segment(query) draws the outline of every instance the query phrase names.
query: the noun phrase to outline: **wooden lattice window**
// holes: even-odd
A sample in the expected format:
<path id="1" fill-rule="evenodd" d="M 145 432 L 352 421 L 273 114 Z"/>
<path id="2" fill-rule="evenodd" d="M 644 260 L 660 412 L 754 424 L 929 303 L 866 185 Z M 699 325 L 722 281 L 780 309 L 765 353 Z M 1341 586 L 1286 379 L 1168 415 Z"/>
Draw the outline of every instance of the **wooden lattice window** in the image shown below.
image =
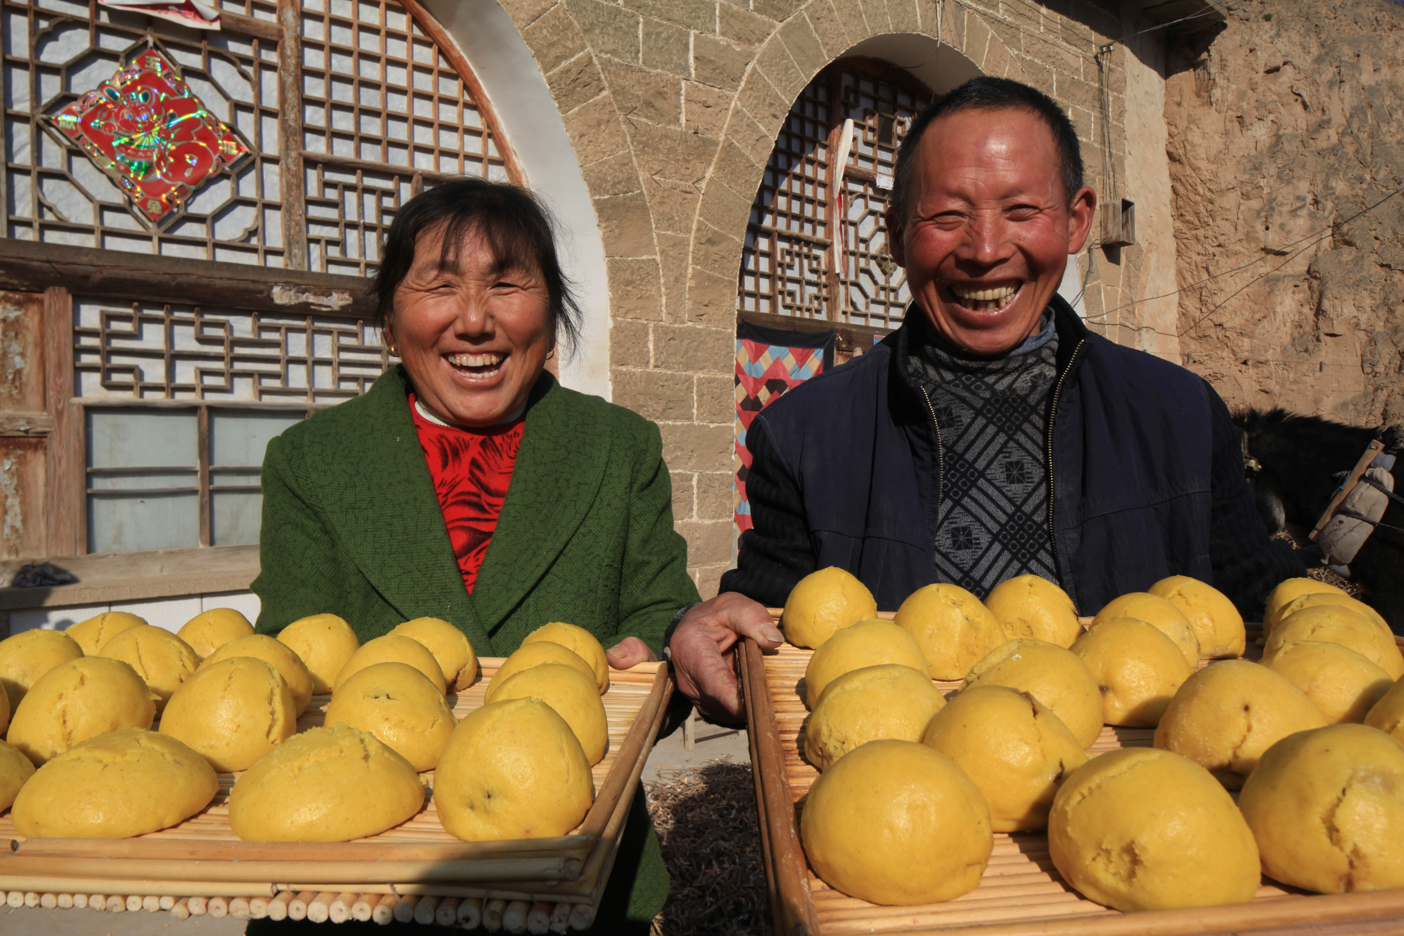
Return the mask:
<path id="1" fill-rule="evenodd" d="M 807 86 L 794 103 L 778 137 L 751 212 L 739 281 L 738 312 L 746 318 L 781 325 L 775 316 L 826 322 L 883 332 L 899 326 L 909 297 L 904 274 L 888 254 L 883 221 L 897 148 L 912 117 L 931 99 L 931 92 L 908 72 L 875 60 L 846 59 L 829 66 Z"/>
<path id="2" fill-rule="evenodd" d="M 4 158 L 0 165 L 5 237 L 35 241 L 362 276 L 378 261 L 379 242 L 399 205 L 420 187 L 463 175 L 523 181 L 470 68 L 436 23 L 414 0 L 222 0 L 220 31 L 187 30 L 153 18 L 100 6 L 96 0 L 0 0 L 0 93 L 3 97 Z M 178 216 L 156 228 L 135 216 L 125 195 L 48 119 L 106 81 L 135 54 L 149 47 L 159 50 L 216 118 L 239 132 L 251 155 L 200 185 Z"/>

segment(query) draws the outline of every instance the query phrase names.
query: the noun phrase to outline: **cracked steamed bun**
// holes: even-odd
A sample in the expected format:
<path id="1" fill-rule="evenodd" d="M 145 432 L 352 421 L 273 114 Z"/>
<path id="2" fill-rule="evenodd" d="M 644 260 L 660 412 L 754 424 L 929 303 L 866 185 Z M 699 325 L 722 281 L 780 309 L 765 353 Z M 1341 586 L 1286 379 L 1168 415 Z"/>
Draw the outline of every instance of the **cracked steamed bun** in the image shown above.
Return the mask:
<path id="1" fill-rule="evenodd" d="M 288 624 L 276 638 L 296 653 L 311 674 L 314 695 L 325 695 L 330 693 L 341 670 L 360 646 L 360 641 L 348 623 L 337 615 L 327 613 L 305 617 Z"/>
<path id="2" fill-rule="evenodd" d="M 101 657 L 82 657 L 57 666 L 35 682 L 18 707 L 11 722 L 7 740 L 38 765 L 101 733 L 127 728 L 149 729 L 154 721 L 156 696 L 128 663 Z"/>
<path id="3" fill-rule="evenodd" d="M 466 634 L 450 622 L 431 617 L 421 617 L 399 624 L 390 632 L 415 640 L 425 646 L 439 663 L 447 688 L 457 691 L 468 687 L 475 681 L 478 669 L 476 654 Z"/>
<path id="4" fill-rule="evenodd" d="M 1197 638 L 1200 658 L 1232 658 L 1241 656 L 1246 648 L 1246 631 L 1242 616 L 1228 597 L 1207 583 L 1188 576 L 1178 575 L 1162 579 L 1151 586 L 1148 593 L 1165 599 L 1181 611 L 1190 622 Z"/>
<path id="5" fill-rule="evenodd" d="M 1092 745 L 1100 734 L 1104 716 L 1102 695 L 1091 673 L 1077 655 L 1057 645 L 1031 638 L 1018 638 L 1002 644 L 977 663 L 965 681 L 965 688 L 987 685 L 1003 686 L 1029 693 L 1053 711 L 1084 749 Z"/>
<path id="6" fill-rule="evenodd" d="M 159 715 L 175 691 L 199 666 L 200 661 L 193 649 L 175 634 L 155 626 L 143 625 L 122 631 L 110 639 L 96 655 L 129 663 L 156 695 L 157 714 Z"/>
<path id="7" fill-rule="evenodd" d="M 23 785 L 35 773 L 36 767 L 22 752 L 4 741 L 0 741 L 0 813 L 10 807 Z"/>
<path id="8" fill-rule="evenodd" d="M 11 811 L 16 830 L 28 837 L 63 838 L 126 838 L 174 826 L 206 807 L 219 790 L 217 774 L 202 756 L 177 740 L 142 728 L 127 728 L 97 735 L 44 763 L 19 793 Z"/>
<path id="9" fill-rule="evenodd" d="M 1256 766 L 1264 751 L 1291 733 L 1326 726 L 1327 718 L 1301 691 L 1277 673 L 1257 663 L 1241 660 L 1214 662 L 1188 678 L 1167 707 L 1155 734 L 1154 747 L 1177 753 L 1202 765 L 1230 789 L 1237 789 Z"/>
<path id="10" fill-rule="evenodd" d="M 1004 628 L 991 612 L 970 592 L 953 584 L 940 583 L 924 586 L 909 596 L 894 615 L 894 623 L 906 630 L 915 638 L 928 662 L 930 675 L 935 679 L 948 680 L 963 679 L 980 659 L 1006 640 Z"/>
<path id="11" fill-rule="evenodd" d="M 443 693 L 419 671 L 404 663 L 386 662 L 367 667 L 350 676 L 337 690 L 325 711 L 324 725 L 343 723 L 371 734 L 402 756 L 420 772 L 434 769 L 457 722 Z"/>
<path id="12" fill-rule="evenodd" d="M 1007 580 L 994 587 L 983 602 L 1000 622 L 1009 638 L 1029 638 L 1052 643 L 1064 648 L 1069 647 L 1083 631 L 1075 604 L 1060 586 L 1038 575 L 1024 574 Z"/>
<path id="13" fill-rule="evenodd" d="M 1123 618 L 1131 618 L 1143 621 L 1158 629 L 1173 641 L 1184 656 L 1188 665 L 1194 669 L 1201 657 L 1198 637 L 1191 622 L 1179 608 L 1167 599 L 1145 592 L 1134 592 L 1119 596 L 1111 601 L 1100 610 L 1089 626 L 1089 631 L 1108 621 Z"/>
<path id="14" fill-rule="evenodd" d="M 1392 633 L 1380 627 L 1368 617 L 1336 604 L 1323 604 L 1296 611 L 1281 620 L 1266 640 L 1264 646 L 1264 659 L 1269 658 L 1283 645 L 1296 641 L 1323 641 L 1339 644 L 1356 651 L 1383 669 L 1392 680 L 1404 676 L 1404 659 Z"/>
<path id="15" fill-rule="evenodd" d="M 1273 628 L 1283 616 L 1283 608 L 1297 598 L 1307 594 L 1332 593 L 1346 597 L 1346 592 L 1337 587 L 1308 577 L 1298 577 L 1284 580 L 1272 589 L 1266 600 L 1263 618 L 1264 626 L 1264 637 L 1268 636 Z"/>
<path id="16" fill-rule="evenodd" d="M 67 633 L 35 628 L 0 641 L 0 684 L 4 689 L 7 698 L 6 721 L 13 715 L 23 697 L 37 680 L 56 666 L 84 656 L 83 650 Z"/>
<path id="17" fill-rule="evenodd" d="M 205 756 L 217 770 L 225 772 L 244 770 L 296 732 L 296 709 L 290 688 L 276 669 L 266 661 L 251 657 L 236 657 L 204 665 L 179 688 L 168 703 L 159 726 L 160 732 L 176 738 Z"/>
<path id="18" fill-rule="evenodd" d="M 1126 748 L 1099 755 L 1068 776 L 1055 797 L 1048 824 L 1050 856 L 1056 868 L 1071 885 L 1088 898 L 1122 911 L 1160 910 L 1251 901 L 1261 883 L 1258 849 L 1252 832 L 1227 791 L 1202 766 L 1171 752 L 1146 748 Z"/>
<path id="19" fill-rule="evenodd" d="M 1391 687 L 1366 715 L 1363 723 L 1392 735 L 1399 740 L 1404 741 L 1404 680 L 1398 680 Z"/>
<path id="20" fill-rule="evenodd" d="M 1393 681 L 1384 670 L 1357 652 L 1338 644 L 1316 641 L 1296 641 L 1281 645 L 1270 655 L 1263 658 L 1262 663 L 1285 678 L 1304 693 L 1323 712 L 1329 723 L 1360 722 L 1391 686 Z"/>
<path id="21" fill-rule="evenodd" d="M 300 732 L 262 757 L 239 778 L 229 795 L 229 825 L 245 841 L 339 842 L 379 834 L 410 819 L 424 806 L 425 793 L 417 772 L 407 760 L 366 732 L 342 724 Z"/>
<path id="22" fill-rule="evenodd" d="M 296 714 L 301 715 L 309 705 L 313 688 L 312 677 L 307 667 L 291 648 L 272 637 L 254 634 L 225 643 L 205 658 L 202 667 L 232 658 L 245 657 L 260 659 L 274 667 L 286 682 L 291 691 Z"/>
<path id="23" fill-rule="evenodd" d="M 333 695 L 354 674 L 370 666 L 385 662 L 399 662 L 415 668 L 431 681 L 442 694 L 448 688 L 442 669 L 433 654 L 421 643 L 411 638 L 398 634 L 387 634 L 369 641 L 356 650 L 338 675 L 334 684 Z"/>
<path id="24" fill-rule="evenodd" d="M 609 743 L 607 715 L 596 684 L 577 669 L 567 665 L 547 663 L 532 667 L 517 673 L 498 686 L 493 701 L 526 698 L 534 698 L 546 703 L 565 720 L 580 743 L 591 767 L 604 758 Z"/>
<path id="25" fill-rule="evenodd" d="M 1269 748 L 1239 795 L 1239 807 L 1257 841 L 1265 874 L 1284 883 L 1322 893 L 1339 893 L 1404 887 L 1404 744 L 1383 732 L 1364 725 L 1344 724 L 1293 734 Z"/>
<path id="26" fill-rule="evenodd" d="M 594 669 L 599 693 L 604 694 L 610 686 L 610 669 L 605 649 L 600 642 L 588 631 L 578 626 L 563 622 L 550 622 L 532 631 L 523 641 L 523 645 L 541 641 L 553 642 L 566 647 L 591 664 Z"/>
<path id="27" fill-rule="evenodd" d="M 594 679 L 595 671 L 589 662 L 563 645 L 548 641 L 539 641 L 529 644 L 524 644 L 504 660 L 489 682 L 485 692 L 485 702 L 494 702 L 501 686 L 518 673 L 543 664 L 559 664 L 571 667 Z"/>
<path id="28" fill-rule="evenodd" d="M 1083 748 L 1053 712 L 1030 694 L 1006 687 L 989 685 L 970 688 L 956 695 L 932 718 L 922 742 L 945 755 L 969 775 L 989 804 L 992 829 L 998 833 L 1044 829 L 1057 787 L 1064 776 L 1088 761 Z"/>
<path id="29" fill-rule="evenodd" d="M 844 755 L 870 741 L 887 739 L 920 741 L 933 716 L 945 706 L 946 700 L 924 669 L 897 664 L 880 664 L 850 671 L 832 680 L 819 698 L 804 726 L 804 758 L 822 772 L 828 769 Z"/>
<path id="30" fill-rule="evenodd" d="M 104 644 L 114 636 L 127 629 L 148 624 L 146 620 L 134 614 L 119 611 L 101 613 L 68 628 L 64 633 L 79 644 L 84 654 L 90 656 L 96 655 Z"/>

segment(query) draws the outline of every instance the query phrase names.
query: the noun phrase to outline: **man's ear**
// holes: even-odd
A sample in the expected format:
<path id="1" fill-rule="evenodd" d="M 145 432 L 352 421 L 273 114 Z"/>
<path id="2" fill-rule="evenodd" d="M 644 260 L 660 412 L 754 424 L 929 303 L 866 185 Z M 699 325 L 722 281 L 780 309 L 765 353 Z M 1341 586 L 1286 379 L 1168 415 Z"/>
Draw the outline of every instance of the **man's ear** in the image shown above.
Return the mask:
<path id="1" fill-rule="evenodd" d="M 890 255 L 899 267 L 905 268 L 905 247 L 903 239 L 905 225 L 899 219 L 895 211 L 889 209 L 884 215 L 887 249 Z"/>
<path id="2" fill-rule="evenodd" d="M 1085 186 L 1074 195 L 1069 208 L 1069 235 L 1068 254 L 1075 254 L 1081 251 L 1089 235 L 1096 212 L 1097 197 L 1093 189 Z"/>

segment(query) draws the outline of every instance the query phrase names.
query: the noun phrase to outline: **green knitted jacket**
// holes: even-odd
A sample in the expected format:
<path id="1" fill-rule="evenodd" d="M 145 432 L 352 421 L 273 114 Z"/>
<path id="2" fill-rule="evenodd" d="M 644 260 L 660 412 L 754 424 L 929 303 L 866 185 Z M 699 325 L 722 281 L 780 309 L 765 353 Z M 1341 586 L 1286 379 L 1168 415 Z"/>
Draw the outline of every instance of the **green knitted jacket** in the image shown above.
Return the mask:
<path id="1" fill-rule="evenodd" d="M 662 457 L 658 427 L 627 409 L 561 387 L 550 374 L 542 374 L 529 399 L 522 441 L 499 521 L 471 595 L 465 589 L 410 412 L 407 375 L 400 366 L 383 374 L 364 395 L 312 416 L 269 442 L 264 461 L 261 572 L 251 587 L 262 601 L 257 630 L 274 636 L 294 619 L 329 612 L 346 619 L 363 642 L 384 634 L 403 621 L 428 615 L 460 626 L 480 656 L 506 656 L 534 629 L 551 620 L 572 622 L 593 632 L 607 647 L 628 635 L 639 636 L 658 654 L 665 627 L 680 607 L 700 600 L 686 569 L 686 542 L 673 528 L 670 478 Z M 647 921 L 661 909 L 668 885 L 655 837 L 649 828 L 628 902 L 628 918 Z"/>

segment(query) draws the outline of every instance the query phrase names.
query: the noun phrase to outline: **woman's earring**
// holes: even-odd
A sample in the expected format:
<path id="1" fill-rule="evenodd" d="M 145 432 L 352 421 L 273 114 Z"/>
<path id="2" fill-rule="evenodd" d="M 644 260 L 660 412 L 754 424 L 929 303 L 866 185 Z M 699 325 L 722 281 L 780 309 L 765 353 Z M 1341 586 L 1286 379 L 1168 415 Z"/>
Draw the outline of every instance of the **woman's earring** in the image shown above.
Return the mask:
<path id="1" fill-rule="evenodd" d="M 398 348 L 392 343 L 386 343 L 385 348 L 389 357 L 398 357 Z"/>
<path id="2" fill-rule="evenodd" d="M 546 357 L 547 360 L 551 360 L 555 358 L 557 353 L 555 348 L 552 348 L 548 353 Z"/>

